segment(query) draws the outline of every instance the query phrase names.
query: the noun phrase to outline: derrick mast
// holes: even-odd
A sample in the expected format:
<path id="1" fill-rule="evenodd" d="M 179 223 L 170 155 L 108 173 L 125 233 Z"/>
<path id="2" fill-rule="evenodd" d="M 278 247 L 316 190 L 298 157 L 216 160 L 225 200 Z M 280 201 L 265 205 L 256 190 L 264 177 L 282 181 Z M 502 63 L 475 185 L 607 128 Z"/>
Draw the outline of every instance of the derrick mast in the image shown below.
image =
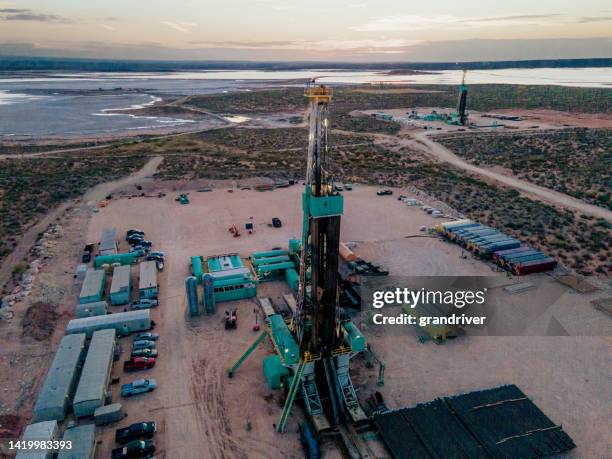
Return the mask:
<path id="1" fill-rule="evenodd" d="M 466 112 L 467 100 L 467 96 L 468 90 L 465 81 L 467 71 L 463 70 L 462 80 L 461 84 L 459 88 L 459 93 L 457 107 L 456 111 L 458 118 L 459 124 L 465 126 L 467 123 L 467 119 L 468 117 Z"/>
<path id="2" fill-rule="evenodd" d="M 328 141 L 329 107 L 332 97 L 332 90 L 324 85 L 316 86 L 310 83 L 305 90 L 305 95 L 309 101 L 309 134 L 307 164 L 305 187 L 302 197 L 303 214 L 302 243 L 300 266 L 300 284 L 295 322 L 298 341 L 301 349 L 312 354 L 330 355 L 333 348 L 338 345 L 336 314 L 338 279 L 338 261 L 340 237 L 340 217 L 343 211 L 343 197 L 334 191 L 333 179 L 330 167 Z"/>

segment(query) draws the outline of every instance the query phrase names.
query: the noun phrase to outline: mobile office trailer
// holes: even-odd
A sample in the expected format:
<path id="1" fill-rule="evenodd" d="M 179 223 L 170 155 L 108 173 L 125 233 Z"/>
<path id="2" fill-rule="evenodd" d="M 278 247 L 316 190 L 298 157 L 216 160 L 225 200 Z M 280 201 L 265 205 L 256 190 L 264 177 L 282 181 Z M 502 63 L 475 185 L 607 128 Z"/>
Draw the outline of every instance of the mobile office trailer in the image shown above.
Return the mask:
<path id="1" fill-rule="evenodd" d="M 490 244 L 479 246 L 476 250 L 476 252 L 483 256 L 487 257 L 492 253 L 498 250 L 502 250 L 506 249 L 515 248 L 520 246 L 520 241 L 510 238 L 509 239 L 492 243 Z"/>
<path id="2" fill-rule="evenodd" d="M 73 412 L 76 417 L 92 416 L 97 408 L 104 405 L 107 394 L 107 388 L 109 381 L 113 362 L 116 339 L 116 333 L 114 329 L 107 329 L 94 332 L 91 340 L 79 383 L 73 401 Z"/>
<path id="3" fill-rule="evenodd" d="M 102 301 L 104 295 L 106 276 L 104 271 L 90 268 L 87 271 L 81 290 L 79 297 L 79 303 L 82 304 Z"/>
<path id="4" fill-rule="evenodd" d="M 118 305 L 127 304 L 130 302 L 131 284 L 131 265 L 122 265 L 114 268 L 110 291 L 110 301 L 112 305 Z"/>
<path id="5" fill-rule="evenodd" d="M 157 299 L 158 295 L 157 273 L 157 269 L 155 261 L 147 261 L 140 263 L 139 286 L 139 299 Z"/>
<path id="6" fill-rule="evenodd" d="M 26 442 L 26 446 L 30 442 L 52 442 L 59 439 L 58 423 L 54 420 L 46 421 L 34 423 L 27 426 L 21 438 L 21 441 Z M 51 459 L 54 455 L 52 449 L 25 449 L 17 452 L 15 459 Z"/>
<path id="7" fill-rule="evenodd" d="M 117 240 L 117 234 L 115 228 L 103 228 L 99 248 L 99 255 L 112 255 L 117 253 L 117 247 L 118 249 Z"/>
<path id="8" fill-rule="evenodd" d="M 497 260 L 505 259 L 505 257 L 509 256 L 515 253 L 519 253 L 529 251 L 534 249 L 528 246 L 522 246 L 517 248 L 497 251 L 493 254 L 493 258 Z"/>
<path id="9" fill-rule="evenodd" d="M 76 317 L 81 318 L 97 316 L 107 314 L 108 310 L 108 303 L 105 301 L 99 301 L 97 302 L 81 304 L 78 304 L 76 308 Z"/>
<path id="10" fill-rule="evenodd" d="M 96 330 L 114 329 L 121 336 L 126 336 L 131 333 L 150 330 L 151 326 L 150 312 L 148 309 L 131 311 L 70 320 L 66 328 L 66 334 L 84 333 L 90 338 Z"/>
<path id="11" fill-rule="evenodd" d="M 129 252 L 125 253 L 120 253 L 105 255 L 100 255 L 95 257 L 94 264 L 96 268 L 102 267 L 104 265 L 112 265 L 118 263 L 121 265 L 127 265 L 136 263 L 139 257 L 138 252 Z"/>
<path id="12" fill-rule="evenodd" d="M 536 253 L 534 253 L 513 259 L 513 260 L 506 263 L 509 265 L 514 265 L 536 260 L 541 259 L 545 259 L 549 258 L 549 256 L 540 252 Z"/>
<path id="13" fill-rule="evenodd" d="M 506 255 L 506 256 L 499 257 L 500 261 L 502 261 L 506 263 L 510 263 L 517 259 L 519 259 L 523 257 L 538 254 L 543 254 L 539 251 L 534 249 L 530 250 L 529 250 L 521 252 L 517 252 L 513 254 Z"/>
<path id="14" fill-rule="evenodd" d="M 56 352 L 39 393 L 33 412 L 33 418 L 36 422 L 56 420 L 60 421 L 64 420 L 77 384 L 79 369 L 85 355 L 85 346 L 86 334 L 79 334 L 67 335 L 63 337 Z"/>
<path id="15" fill-rule="evenodd" d="M 62 440 L 66 442 L 70 442 L 71 448 L 60 449 L 57 459 L 93 459 L 95 455 L 96 447 L 95 428 L 95 424 L 86 424 L 70 427 L 65 431 Z"/>

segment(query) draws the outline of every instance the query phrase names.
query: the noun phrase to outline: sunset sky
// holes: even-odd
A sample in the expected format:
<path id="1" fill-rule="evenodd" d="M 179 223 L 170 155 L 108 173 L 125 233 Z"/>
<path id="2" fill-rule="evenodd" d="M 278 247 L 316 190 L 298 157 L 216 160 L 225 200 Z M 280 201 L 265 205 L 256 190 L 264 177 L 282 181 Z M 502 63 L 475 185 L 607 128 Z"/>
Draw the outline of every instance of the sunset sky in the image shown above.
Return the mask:
<path id="1" fill-rule="evenodd" d="M 229 0 L 219 1 L 171 0 L 108 0 L 97 2 L 78 0 L 0 0 L 0 54 L 163 59 L 335 60 L 370 61 L 411 61 L 601 57 L 612 57 L 612 3 L 603 0 L 567 1 L 538 0 L 488 1 L 458 1 L 444 0 L 415 2 L 403 0 L 374 1 L 370 0 Z"/>

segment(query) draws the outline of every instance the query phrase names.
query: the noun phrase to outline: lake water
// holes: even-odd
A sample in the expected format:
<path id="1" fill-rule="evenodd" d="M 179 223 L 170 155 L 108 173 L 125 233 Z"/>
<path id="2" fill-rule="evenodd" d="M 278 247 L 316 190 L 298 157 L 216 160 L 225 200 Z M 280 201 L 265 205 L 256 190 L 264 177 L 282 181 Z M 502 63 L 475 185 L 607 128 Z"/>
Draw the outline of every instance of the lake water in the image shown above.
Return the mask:
<path id="1" fill-rule="evenodd" d="M 419 84 L 458 84 L 461 78 L 461 71 L 445 71 L 414 75 L 389 75 L 383 72 L 367 71 L 312 70 L 294 71 L 259 71 L 241 70 L 161 73 L 59 73 L 35 77 L 11 78 L 9 74 L 0 75 L 0 136 L 5 136 L 94 135 L 131 130 L 144 130 L 163 127 L 179 127 L 194 123 L 190 120 L 164 117 L 139 117 L 121 112 L 131 108 L 136 108 L 155 102 L 166 95 L 186 95 L 241 91 L 273 81 L 279 84 L 284 80 L 298 80 L 316 77 L 321 84 L 351 84 L 380 82 Z M 467 84 L 518 84 L 590 87 L 612 87 L 612 68 L 557 68 L 553 69 L 513 69 L 468 71 Z M 117 90 L 112 93 L 94 94 L 98 89 Z"/>

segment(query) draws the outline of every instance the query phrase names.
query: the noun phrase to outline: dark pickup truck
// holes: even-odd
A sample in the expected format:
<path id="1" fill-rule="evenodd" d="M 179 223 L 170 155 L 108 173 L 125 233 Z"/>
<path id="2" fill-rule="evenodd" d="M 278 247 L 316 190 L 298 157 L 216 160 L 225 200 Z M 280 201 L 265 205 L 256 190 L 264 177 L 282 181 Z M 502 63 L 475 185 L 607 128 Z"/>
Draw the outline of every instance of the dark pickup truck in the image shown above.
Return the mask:
<path id="1" fill-rule="evenodd" d="M 147 456 L 155 451 L 155 445 L 153 440 L 133 440 L 125 445 L 118 448 L 112 450 L 111 457 L 113 459 L 120 459 L 140 457 Z"/>
<path id="2" fill-rule="evenodd" d="M 153 437 L 156 431 L 156 426 L 155 422 L 139 422 L 124 428 L 117 429 L 115 435 L 115 441 L 120 444 L 124 444 L 132 440 L 137 439 L 144 438 L 148 439 Z"/>

